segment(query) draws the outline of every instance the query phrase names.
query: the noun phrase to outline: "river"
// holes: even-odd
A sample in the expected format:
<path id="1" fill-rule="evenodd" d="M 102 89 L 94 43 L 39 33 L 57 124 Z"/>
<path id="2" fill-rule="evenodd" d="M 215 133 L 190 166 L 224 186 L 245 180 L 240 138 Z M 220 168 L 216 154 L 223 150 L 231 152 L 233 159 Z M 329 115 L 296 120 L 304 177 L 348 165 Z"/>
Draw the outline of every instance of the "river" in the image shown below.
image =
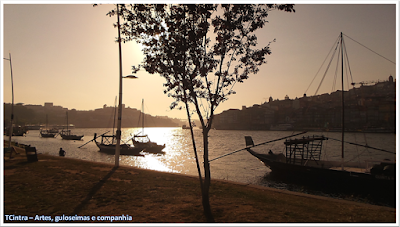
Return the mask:
<path id="1" fill-rule="evenodd" d="M 190 133 L 190 130 L 178 128 L 145 128 L 144 132 L 149 135 L 151 141 L 166 145 L 164 155 L 147 154 L 143 157 L 137 156 L 120 156 L 120 165 L 131 166 L 159 171 L 177 173 L 197 176 L 197 170 Z M 39 131 L 33 130 L 29 131 L 24 137 L 13 137 L 13 141 L 36 147 L 38 153 L 58 156 L 59 147 L 66 151 L 66 157 L 98 162 L 111 163 L 115 162 L 114 156 L 98 152 L 98 148 L 92 141 L 81 148 L 77 148 L 93 139 L 94 133 L 101 134 L 113 130 L 104 128 L 77 128 L 72 130 L 72 134 L 84 134 L 83 140 L 79 141 L 62 140 L 60 136 L 53 138 L 40 138 Z M 268 178 L 270 170 L 256 158 L 244 150 L 221 158 L 211 162 L 211 178 L 238 182 L 298 191 L 304 190 L 279 182 L 275 182 Z M 210 130 L 209 141 L 210 160 L 243 148 L 245 144 L 244 136 L 252 136 L 255 144 L 277 139 L 288 136 L 297 132 L 279 131 L 251 131 L 229 130 Z M 346 133 L 345 141 L 363 144 L 393 152 L 396 152 L 396 135 L 387 133 Z M 345 144 L 345 160 L 359 161 L 370 160 L 380 160 L 385 159 L 396 160 L 396 155 L 389 153 Z M 328 139 L 324 144 L 321 159 L 330 160 L 341 160 L 341 143 Z M 275 153 L 284 152 L 284 139 L 253 149 L 259 152 L 266 152 L 271 150 Z M 203 159 L 202 134 L 200 129 L 195 129 L 194 134 L 200 161 Z M 122 128 L 122 141 L 129 141 L 130 136 L 139 132 L 142 128 Z M 341 134 L 337 132 L 309 132 L 303 135 L 323 135 L 330 138 L 341 139 Z"/>

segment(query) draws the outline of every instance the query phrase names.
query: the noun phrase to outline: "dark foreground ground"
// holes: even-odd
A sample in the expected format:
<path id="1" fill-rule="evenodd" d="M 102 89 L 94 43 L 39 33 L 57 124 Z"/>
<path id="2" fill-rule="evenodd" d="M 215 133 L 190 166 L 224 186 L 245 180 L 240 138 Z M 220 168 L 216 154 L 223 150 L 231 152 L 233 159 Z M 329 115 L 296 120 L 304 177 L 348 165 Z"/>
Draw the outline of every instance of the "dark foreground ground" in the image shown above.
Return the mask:
<path id="1" fill-rule="evenodd" d="M 8 158 L 9 154 L 4 155 L 4 223 L 54 223 L 91 223 L 95 222 L 115 223 L 119 222 L 146 223 L 201 223 L 206 222 L 203 212 L 198 178 L 188 176 L 121 166 L 113 169 L 113 165 L 38 154 L 39 162 L 28 162 L 23 149 L 17 148 L 18 155 L 14 154 L 12 159 Z M 246 185 L 223 181 L 212 181 L 210 192 L 211 209 L 216 222 L 223 223 L 396 223 L 396 209 L 348 201 L 309 195 L 262 187 Z"/>

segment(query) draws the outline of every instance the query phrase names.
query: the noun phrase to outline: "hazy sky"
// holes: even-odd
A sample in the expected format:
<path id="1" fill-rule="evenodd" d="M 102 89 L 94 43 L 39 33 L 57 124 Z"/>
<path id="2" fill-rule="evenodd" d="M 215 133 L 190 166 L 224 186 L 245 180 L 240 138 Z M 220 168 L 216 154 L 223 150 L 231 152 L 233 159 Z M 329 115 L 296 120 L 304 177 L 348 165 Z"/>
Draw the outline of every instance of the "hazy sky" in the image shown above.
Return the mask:
<path id="1" fill-rule="evenodd" d="M 12 2 L 2 1 L 2 55 L 7 58 L 11 52 L 13 68 L 15 103 L 34 104 L 44 105 L 47 101 L 70 109 L 89 110 L 100 108 L 105 104 L 112 106 L 118 93 L 118 45 L 115 41 L 117 36 L 117 29 L 113 27 L 117 17 L 109 17 L 105 14 L 115 6 L 104 4 L 94 8 L 91 4 L 58 4 L 54 2 L 48 4 L 16 4 Z M 237 93 L 219 106 L 216 113 L 227 109 L 264 103 L 270 97 L 282 100 L 287 95 L 292 99 L 303 96 L 341 32 L 392 61 L 396 62 L 396 19 L 397 1 L 356 1 L 364 4 L 320 4 L 312 4 L 296 3 L 294 13 L 272 11 L 268 18 L 269 22 L 258 35 L 259 44 L 265 44 L 276 39 L 271 45 L 272 54 L 266 58 L 268 63 L 260 68 L 260 72 L 241 84 L 234 86 Z M 141 99 L 145 98 L 145 112 L 153 115 L 186 118 L 186 111 L 169 110 L 169 105 L 173 100 L 163 93 L 164 77 L 140 72 L 135 80 L 125 79 L 123 85 L 123 103 L 133 108 L 141 109 Z M 351 40 L 345 38 L 354 82 L 385 80 L 391 75 L 396 77 L 396 65 L 378 56 Z M 139 64 L 143 57 L 137 44 L 133 42 L 122 44 L 123 62 L 123 75 L 131 75 L 131 66 Z M 9 61 L 2 60 L 2 73 L 3 101 L 11 104 L 11 86 Z M 335 64 L 326 78 L 323 86 L 318 93 L 331 93 L 334 79 Z M 322 76 L 323 68 L 309 89 L 306 95 L 314 95 Z M 333 91 L 341 89 L 337 86 Z"/>

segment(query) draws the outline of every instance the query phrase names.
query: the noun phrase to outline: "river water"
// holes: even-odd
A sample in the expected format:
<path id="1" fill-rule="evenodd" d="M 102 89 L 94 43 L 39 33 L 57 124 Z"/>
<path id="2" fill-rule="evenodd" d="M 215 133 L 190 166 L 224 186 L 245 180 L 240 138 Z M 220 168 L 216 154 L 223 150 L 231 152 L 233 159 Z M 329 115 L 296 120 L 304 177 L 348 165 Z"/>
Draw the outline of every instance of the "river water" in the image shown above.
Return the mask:
<path id="1" fill-rule="evenodd" d="M 164 155 L 147 154 L 143 157 L 137 156 L 120 156 L 120 165 L 139 167 L 139 168 L 197 176 L 197 170 L 190 133 L 190 130 L 178 128 L 145 128 L 144 132 L 149 135 L 151 141 L 166 145 Z M 77 148 L 93 139 L 94 133 L 98 135 L 113 130 L 104 128 L 77 128 L 72 130 L 72 134 L 85 135 L 81 141 L 62 140 L 60 136 L 53 138 L 40 138 L 39 131 L 33 130 L 29 131 L 24 137 L 13 137 L 13 141 L 36 147 L 38 153 L 58 156 L 59 147 L 66 151 L 66 157 L 98 162 L 111 163 L 115 162 L 114 156 L 98 152 L 98 148 L 92 141 L 81 148 Z M 211 179 L 219 179 L 291 190 L 300 190 L 279 182 L 273 182 L 268 176 L 270 170 L 256 158 L 244 150 L 221 158 L 211 162 Z M 209 136 L 209 146 L 210 160 L 243 148 L 245 144 L 244 136 L 252 136 L 255 144 L 277 139 L 298 133 L 285 131 L 252 131 L 230 130 L 211 130 Z M 396 135 L 387 133 L 346 133 L 345 141 L 364 144 L 396 153 Z M 345 144 L 345 160 L 357 161 L 390 159 L 396 161 L 396 155 L 389 153 Z M 321 159 L 328 160 L 341 160 L 341 143 L 328 139 L 324 144 Z M 261 153 L 271 150 L 275 153 L 285 153 L 284 140 L 280 140 L 253 149 Z M 200 162 L 203 158 L 202 134 L 200 129 L 195 129 L 194 133 Z M 139 132 L 142 128 L 123 128 L 122 133 L 122 141 L 129 141 L 130 136 Z M 330 138 L 340 139 L 342 134 L 335 132 L 309 132 L 300 136 L 317 135 L 323 135 Z"/>

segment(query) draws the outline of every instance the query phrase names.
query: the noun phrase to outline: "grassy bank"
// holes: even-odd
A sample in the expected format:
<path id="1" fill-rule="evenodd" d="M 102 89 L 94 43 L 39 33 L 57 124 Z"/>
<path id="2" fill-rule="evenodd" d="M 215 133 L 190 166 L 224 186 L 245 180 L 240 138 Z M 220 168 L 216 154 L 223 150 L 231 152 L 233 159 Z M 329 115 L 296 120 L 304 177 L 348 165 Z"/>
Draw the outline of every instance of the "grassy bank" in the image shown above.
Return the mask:
<path id="1" fill-rule="evenodd" d="M 116 168 L 112 165 L 38 154 L 39 161 L 28 163 L 23 149 L 17 149 L 19 155 L 13 154 L 14 158 L 10 159 L 4 154 L 4 214 L 29 216 L 44 215 L 53 217 L 65 215 L 96 216 L 115 216 L 128 215 L 133 220 L 124 222 L 176 223 L 175 222 L 193 223 L 205 222 L 201 202 L 201 195 L 197 178 L 183 175 L 166 173 L 123 166 Z M 213 181 L 210 191 L 211 206 L 216 222 L 223 223 L 330 223 L 396 223 L 396 209 L 383 207 L 316 196 L 312 196 L 266 188 L 249 186 L 221 181 Z M 80 222 L 102 222 L 96 220 Z M 26 221 L 12 221 L 12 223 L 22 222 Z M 30 222 L 39 222 L 31 219 Z"/>

